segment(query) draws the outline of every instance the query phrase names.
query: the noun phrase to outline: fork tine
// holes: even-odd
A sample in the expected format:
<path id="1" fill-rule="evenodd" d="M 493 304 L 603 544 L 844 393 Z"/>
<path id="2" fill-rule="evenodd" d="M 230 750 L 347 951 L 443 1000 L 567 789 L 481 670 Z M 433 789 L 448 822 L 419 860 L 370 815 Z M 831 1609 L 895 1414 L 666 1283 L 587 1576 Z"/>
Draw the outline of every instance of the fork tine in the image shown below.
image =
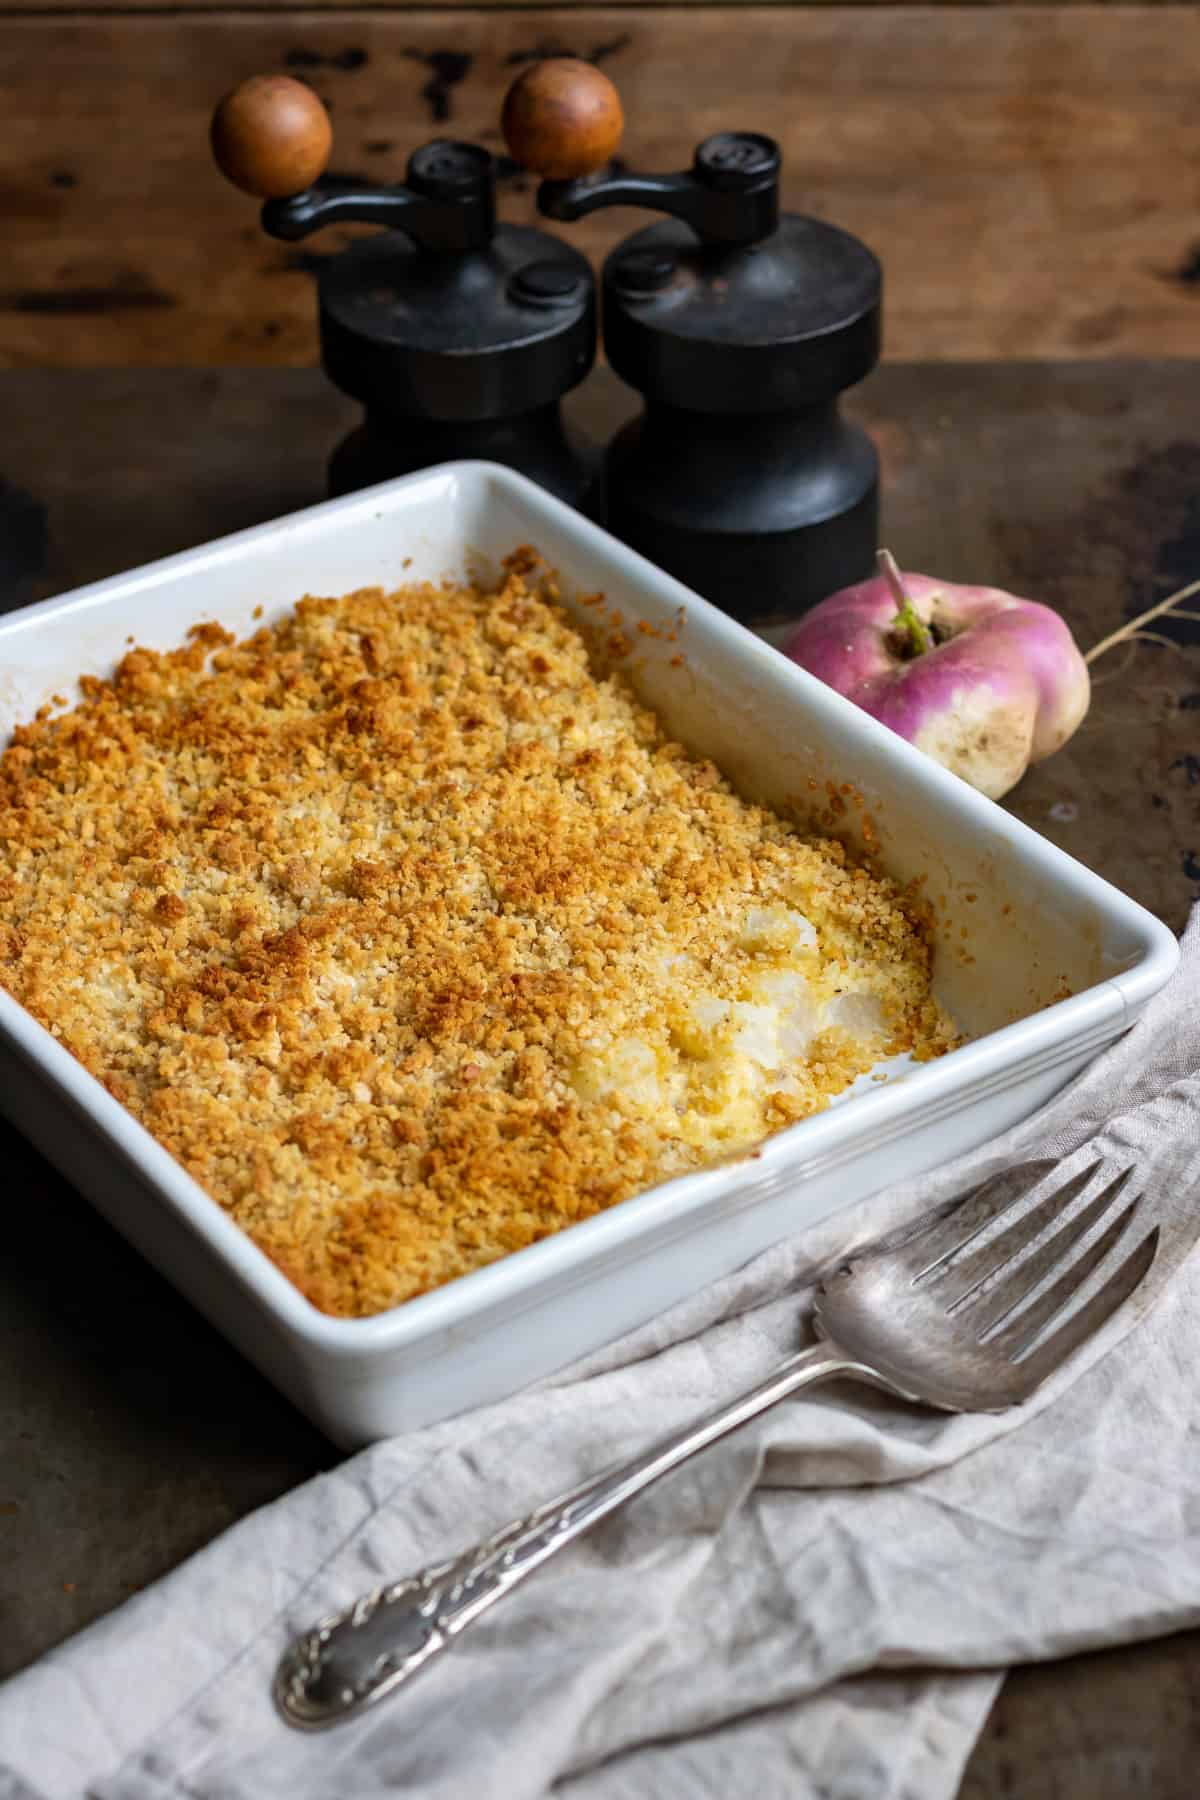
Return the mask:
<path id="1" fill-rule="evenodd" d="M 998 1324 L 1035 1290 L 1040 1281 L 1064 1263 L 1068 1253 L 1113 1207 L 1131 1178 L 1132 1168 L 1127 1168 L 1102 1187 L 1076 1215 L 1064 1222 L 1044 1244 L 1021 1260 L 977 1301 L 973 1296 L 978 1293 L 979 1284 L 950 1304 L 951 1313 L 970 1308 L 970 1322 L 978 1339 Z M 1038 1229 L 1056 1209 L 1049 1203 L 1060 1199 L 1060 1191 L 1048 1197 L 1022 1221 Z M 1032 1229 L 1025 1238 L 1026 1244 L 1035 1241 Z M 957 1264 L 949 1271 L 952 1278 L 960 1273 Z M 1015 1224 L 1010 1235 L 1015 1237 L 1019 1229 Z M 1000 1248 L 1000 1241 L 988 1248 Z"/>
<path id="2" fill-rule="evenodd" d="M 944 1257 L 927 1273 L 937 1278 L 939 1294 L 948 1311 L 953 1311 L 971 1296 L 984 1281 L 1002 1269 L 1035 1240 L 1079 1194 L 1093 1177 L 1099 1165 L 1095 1163 L 1062 1186 L 1053 1189 L 1001 1233 L 977 1249 Z"/>
<path id="3" fill-rule="evenodd" d="M 1058 1167 L 1057 1161 L 1043 1160 L 1007 1170 L 971 1191 L 951 1208 L 928 1219 L 906 1233 L 898 1245 L 906 1250 L 911 1246 L 922 1259 L 913 1273 L 914 1284 L 932 1273 L 957 1252 L 963 1250 L 994 1221 L 1027 1196 L 1041 1181 Z"/>
<path id="4" fill-rule="evenodd" d="M 1065 1361 L 1079 1347 L 1099 1330 L 1136 1290 L 1153 1263 L 1159 1242 L 1160 1229 L 1156 1225 L 1095 1294 L 1037 1348 L 1014 1365 L 1022 1376 L 1028 1380 L 1030 1392 Z"/>
<path id="5" fill-rule="evenodd" d="M 1079 1222 L 1075 1221 L 1055 1235 L 1045 1249 L 1020 1267 L 1020 1291 L 1013 1291 L 1018 1285 L 1016 1276 L 1003 1284 L 996 1296 L 990 1295 L 972 1318 L 980 1340 L 986 1339 L 987 1347 L 1014 1358 L 1031 1346 L 1041 1330 L 1068 1304 L 1125 1233 L 1141 1201 L 1139 1196 L 1130 1202 L 1094 1243 L 1067 1264 L 1063 1272 L 1043 1294 L 993 1337 L 987 1334 L 1010 1317 L 1041 1279 L 1063 1260 L 1072 1242 L 1084 1234 L 1071 1230 Z M 1108 1205 L 1093 1204 L 1087 1210 L 1089 1225 L 1096 1222 Z"/>

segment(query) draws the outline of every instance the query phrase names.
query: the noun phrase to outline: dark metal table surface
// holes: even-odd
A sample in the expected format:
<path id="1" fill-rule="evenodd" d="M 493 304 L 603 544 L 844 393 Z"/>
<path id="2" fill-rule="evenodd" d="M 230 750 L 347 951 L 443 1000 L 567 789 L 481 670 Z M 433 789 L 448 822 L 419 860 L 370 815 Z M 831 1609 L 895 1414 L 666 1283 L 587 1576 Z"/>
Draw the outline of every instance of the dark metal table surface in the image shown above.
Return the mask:
<path id="1" fill-rule="evenodd" d="M 235 1520 L 335 1460 L 335 1451 L 9 1129 L 1 1127 L 7 1217 L 0 1263 L 0 1677 L 12 1673 L 185 1558 Z M 890 365 L 857 395 L 854 411 L 876 432 L 885 463 L 885 537 L 904 566 L 1011 587 L 1061 607 L 1084 648 L 1200 570 L 1200 364 Z M 321 499 L 324 457 L 355 415 L 316 372 L 293 370 L 28 370 L 0 372 L 0 590 L 7 605 L 61 590 Z M 1097 665 L 1098 689 L 1089 718 L 1065 752 L 1028 776 L 1010 799 L 1013 811 L 1181 929 L 1200 879 L 1200 627 L 1181 621 L 1170 645 L 1145 645 Z M 1200 1634 L 1191 1633 L 1010 1675 L 966 1775 L 961 1800 L 1194 1799 L 1200 1730 Z M 600 439 L 630 410 L 631 395 L 601 371 L 572 408 L 581 428 Z"/>

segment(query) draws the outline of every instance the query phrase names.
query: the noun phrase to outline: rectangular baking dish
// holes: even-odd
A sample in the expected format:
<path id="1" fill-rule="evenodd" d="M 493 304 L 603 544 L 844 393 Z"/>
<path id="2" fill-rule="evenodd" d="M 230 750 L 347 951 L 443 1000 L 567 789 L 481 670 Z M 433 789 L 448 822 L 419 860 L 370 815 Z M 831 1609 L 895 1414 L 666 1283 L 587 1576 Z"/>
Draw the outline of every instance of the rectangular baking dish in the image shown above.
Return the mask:
<path id="1" fill-rule="evenodd" d="M 676 736 L 714 760 L 748 796 L 810 817 L 860 845 L 866 835 L 896 877 L 920 880 L 937 916 L 936 990 L 972 1041 L 946 1057 L 885 1084 L 862 1082 L 844 1102 L 773 1137 L 751 1158 L 673 1180 L 393 1311 L 367 1320 L 337 1320 L 316 1311 L 149 1134 L 10 996 L 0 991 L 0 1085 L 5 1114 L 226 1335 L 336 1441 L 348 1447 L 498 1398 L 630 1329 L 779 1240 L 893 1182 L 948 1160 L 1030 1114 L 1130 1024 L 1177 963 L 1175 937 L 1152 916 L 608 535 L 515 473 L 468 462 L 429 470 L 274 522 L 20 611 L 0 621 L 0 740 L 54 694 L 74 695 L 79 674 L 109 674 L 130 641 L 172 647 L 194 623 L 213 618 L 241 635 L 288 610 L 304 593 L 339 595 L 360 586 L 492 571 L 515 546 L 532 543 L 561 574 L 566 600 L 604 591 L 603 627 L 629 640 L 628 664 L 642 693 Z M 593 629 L 602 612 L 594 604 L 576 609 Z"/>

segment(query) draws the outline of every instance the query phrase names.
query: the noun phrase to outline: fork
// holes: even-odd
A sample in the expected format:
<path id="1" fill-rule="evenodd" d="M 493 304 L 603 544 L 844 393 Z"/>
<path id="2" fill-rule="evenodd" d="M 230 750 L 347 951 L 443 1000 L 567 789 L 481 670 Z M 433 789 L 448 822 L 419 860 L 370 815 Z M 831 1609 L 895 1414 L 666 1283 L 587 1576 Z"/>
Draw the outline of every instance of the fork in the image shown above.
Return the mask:
<path id="1" fill-rule="evenodd" d="M 855 1252 L 816 1288 L 814 1319 L 818 1342 L 792 1356 L 742 1395 L 667 1435 L 630 1460 L 611 1466 L 457 1556 L 363 1595 L 296 1638 L 275 1672 L 274 1700 L 285 1721 L 301 1729 L 318 1730 L 353 1717 L 392 1693 L 445 1650 L 466 1627 L 556 1553 L 696 1453 L 800 1389 L 836 1377 L 856 1379 L 909 1401 L 952 1412 L 999 1412 L 1021 1403 L 1131 1297 L 1154 1261 L 1159 1233 L 1154 1227 L 1082 1305 L 1044 1337 L 1128 1229 L 1140 1199 L 1115 1208 L 1134 1171 L 1127 1168 L 1106 1183 L 1043 1243 L 1043 1233 L 1087 1190 L 1103 1165 L 1097 1161 L 1041 1198 L 996 1234 L 989 1227 L 1015 1210 L 1057 1165 L 1046 1161 L 1010 1171 L 899 1234 Z"/>

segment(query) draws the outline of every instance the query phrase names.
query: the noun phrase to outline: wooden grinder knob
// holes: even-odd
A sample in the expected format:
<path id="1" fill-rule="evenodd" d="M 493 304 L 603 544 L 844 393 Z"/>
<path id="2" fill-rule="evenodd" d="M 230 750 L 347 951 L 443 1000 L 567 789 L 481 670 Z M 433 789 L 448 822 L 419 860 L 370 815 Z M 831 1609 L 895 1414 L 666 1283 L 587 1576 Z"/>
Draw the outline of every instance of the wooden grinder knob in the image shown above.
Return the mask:
<path id="1" fill-rule="evenodd" d="M 620 96 L 611 81 L 592 64 L 573 58 L 550 58 L 531 65 L 510 88 L 503 106 L 502 129 L 510 155 L 523 167 L 549 180 L 568 180 L 589 174 L 608 163 L 620 144 L 624 122 Z"/>
<path id="2" fill-rule="evenodd" d="M 302 82 L 283 75 L 261 75 L 249 78 L 218 102 L 211 124 L 211 146 L 217 166 L 229 181 L 244 192 L 265 199 L 282 199 L 304 192 L 325 171 L 332 147 L 332 128 L 327 111 L 318 96 Z"/>

